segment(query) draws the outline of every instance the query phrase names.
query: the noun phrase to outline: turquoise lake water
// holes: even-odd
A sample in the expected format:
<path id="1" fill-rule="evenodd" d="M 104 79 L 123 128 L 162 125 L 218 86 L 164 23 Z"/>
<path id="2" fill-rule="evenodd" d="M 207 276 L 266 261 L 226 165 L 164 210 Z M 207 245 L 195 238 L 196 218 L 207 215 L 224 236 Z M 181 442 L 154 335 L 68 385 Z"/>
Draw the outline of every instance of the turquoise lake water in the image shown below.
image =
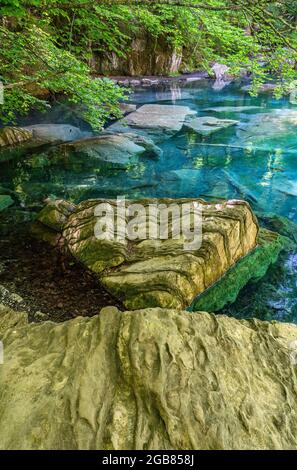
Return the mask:
<path id="1" fill-rule="evenodd" d="M 0 164 L 0 185 L 16 190 L 25 208 L 40 203 L 45 197 L 54 196 L 78 201 L 95 197 L 114 197 L 118 195 L 136 198 L 141 197 L 201 197 L 211 200 L 217 198 L 245 198 L 259 215 L 276 214 L 287 217 L 297 224 L 297 105 L 291 104 L 288 97 L 277 100 L 267 92 L 253 98 L 242 88 L 242 84 L 233 83 L 218 92 L 212 88 L 213 82 L 201 80 L 181 86 L 177 83 L 161 87 L 136 90 L 130 97 L 130 102 L 139 105 L 147 103 L 185 105 L 196 111 L 198 116 L 212 116 L 218 118 L 238 120 L 237 125 L 205 137 L 184 129 L 174 136 L 158 144 L 164 152 L 159 159 L 140 158 L 128 169 L 103 169 L 99 160 L 72 159 L 56 162 L 48 162 L 42 152 L 28 154 Z M 297 322 L 297 254 L 292 252 L 281 257 L 277 264 L 271 268 L 263 280 L 254 285 L 248 285 L 241 293 L 237 301 L 224 312 L 242 318 L 256 317 L 264 319 L 274 319 Z M 39 121 L 82 125 L 72 115 L 54 108 L 48 116 L 38 117 Z"/>

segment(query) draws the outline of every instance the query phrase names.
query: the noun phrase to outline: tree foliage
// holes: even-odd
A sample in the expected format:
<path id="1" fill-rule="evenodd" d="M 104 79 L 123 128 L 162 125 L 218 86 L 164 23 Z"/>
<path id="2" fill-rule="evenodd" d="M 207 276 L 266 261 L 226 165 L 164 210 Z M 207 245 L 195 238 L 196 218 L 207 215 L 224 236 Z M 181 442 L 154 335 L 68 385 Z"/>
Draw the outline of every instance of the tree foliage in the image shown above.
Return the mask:
<path id="1" fill-rule="evenodd" d="M 276 93 L 280 94 L 289 89 L 297 78 L 296 68 L 297 52 L 297 37 L 296 33 L 297 15 L 296 1 L 290 0 L 208 0 L 96 0 L 0 0 L 0 76 L 5 88 L 5 104 L 0 107 L 0 120 L 10 123 L 19 113 L 26 114 L 33 107 L 46 107 L 49 101 L 37 92 L 45 88 L 54 96 L 64 94 L 73 102 L 80 105 L 82 115 L 95 129 L 99 129 L 111 115 L 119 116 L 117 101 L 123 97 L 123 91 L 107 79 L 92 79 L 91 60 L 94 53 L 106 54 L 111 52 L 120 57 L 126 57 L 130 52 L 132 39 L 145 32 L 152 41 L 161 41 L 170 47 L 183 53 L 187 68 L 203 68 L 208 70 L 214 61 L 228 64 L 235 75 L 243 68 L 253 73 L 253 93 L 272 74 L 279 83 Z"/>

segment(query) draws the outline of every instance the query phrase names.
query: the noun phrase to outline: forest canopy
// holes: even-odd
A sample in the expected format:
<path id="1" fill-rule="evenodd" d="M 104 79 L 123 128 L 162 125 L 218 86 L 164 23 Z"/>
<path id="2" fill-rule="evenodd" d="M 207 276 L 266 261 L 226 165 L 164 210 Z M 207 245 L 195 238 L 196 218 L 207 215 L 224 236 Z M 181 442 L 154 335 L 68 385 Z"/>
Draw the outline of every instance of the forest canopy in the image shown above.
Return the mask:
<path id="1" fill-rule="evenodd" d="M 228 65 L 232 74 L 238 74 L 243 70 L 251 74 L 253 82 L 251 92 L 256 93 L 261 84 L 271 77 L 278 83 L 275 94 L 279 96 L 295 87 L 297 76 L 297 2 L 293 0 L 272 1 L 266 0 L 212 0 L 208 1 L 196 0 L 67 0 L 0 0 L 0 79 L 3 84 L 5 96 L 4 104 L 0 106 L 0 119 L 4 124 L 14 122 L 17 116 L 27 114 L 33 108 L 45 109 L 53 98 L 58 99 L 63 96 L 80 107 L 82 117 L 95 129 L 100 129 L 111 116 L 120 117 L 118 102 L 124 98 L 124 91 L 108 78 L 97 78 L 92 62 L 92 54 L 97 53 L 103 54 L 112 52 L 118 57 L 126 57 L 131 51 L 131 40 L 144 32 L 154 41 L 161 41 L 177 51 L 185 51 L 187 70 L 209 70 L 214 61 Z"/>

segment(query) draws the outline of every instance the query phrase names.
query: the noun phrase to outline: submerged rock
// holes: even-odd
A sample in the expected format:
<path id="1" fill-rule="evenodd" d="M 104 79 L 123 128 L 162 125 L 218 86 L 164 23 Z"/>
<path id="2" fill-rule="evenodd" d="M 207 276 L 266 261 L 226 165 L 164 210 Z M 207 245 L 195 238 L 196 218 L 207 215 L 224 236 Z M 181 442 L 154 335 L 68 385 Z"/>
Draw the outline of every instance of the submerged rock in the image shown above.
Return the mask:
<path id="1" fill-rule="evenodd" d="M 4 362 L 0 367 L 0 411 L 1 415 L 0 446 L 1 450 L 20 449 L 62 449 L 142 450 L 161 449 L 296 449 L 296 389 L 297 383 L 294 345 L 297 335 L 297 325 L 254 321 L 239 321 L 233 318 L 205 313 L 191 313 L 157 308 L 123 313 L 113 307 L 103 309 L 99 315 L 91 318 L 80 317 L 60 324 L 46 321 L 38 324 L 28 324 L 26 315 L 1 306 L 0 311 L 0 336 L 4 346 Z"/>
<path id="2" fill-rule="evenodd" d="M 278 233 L 286 237 L 290 240 L 295 244 L 297 243 L 297 224 L 292 221 L 286 217 L 271 213 L 266 214 L 260 213 L 257 215 L 262 224 L 269 229 Z"/>
<path id="3" fill-rule="evenodd" d="M 58 141 L 65 142 L 84 138 L 91 135 L 89 132 L 82 132 L 79 128 L 66 124 L 37 124 L 35 125 L 28 126 L 24 128 L 24 129 L 32 133 L 33 137 L 47 142 L 54 142 Z"/>
<path id="4" fill-rule="evenodd" d="M 157 200 L 158 204 L 176 204 L 179 212 L 182 204 L 186 202 L 200 202 L 203 206 L 202 217 L 202 245 L 194 249 L 185 247 L 185 236 L 175 240 L 171 237 L 172 225 L 169 229 L 168 239 L 137 239 L 133 240 L 117 239 L 117 226 L 114 227 L 114 239 L 97 239 L 94 231 L 99 218 L 94 215 L 96 207 L 101 203 L 109 203 L 116 211 L 116 201 L 98 200 L 86 201 L 78 205 L 76 209 L 68 218 L 61 233 L 69 251 L 77 260 L 99 276 L 101 282 L 111 293 L 124 302 L 125 307 L 133 309 L 156 306 L 179 308 L 184 308 L 190 305 L 194 298 L 222 277 L 230 267 L 254 248 L 257 242 L 258 224 L 248 204 L 243 201 L 227 201 L 220 204 L 209 204 L 199 200 Z M 157 201 L 151 200 L 132 201 L 144 205 L 147 214 L 149 204 Z M 51 226 L 43 216 L 39 221 L 44 226 Z M 146 230 L 147 218 L 142 221 Z M 126 201 L 126 207 L 132 202 Z"/>
<path id="5" fill-rule="evenodd" d="M 281 147 L 287 148 L 291 138 L 294 143 L 297 127 L 297 111 L 292 109 L 277 109 L 267 113 L 260 113 L 253 116 L 251 120 L 246 123 L 241 123 L 236 132 L 238 140 L 242 146 L 248 146 L 271 151 L 272 149 L 275 151 L 283 148 Z"/>
<path id="6" fill-rule="evenodd" d="M 152 140 L 146 137 L 131 133 L 122 134 L 120 133 L 107 133 L 98 136 L 80 140 L 67 144 L 63 144 L 54 150 L 54 154 L 64 157 L 68 155 L 76 155 L 81 157 L 98 159 L 107 164 L 116 165 L 125 168 L 136 161 L 139 156 L 158 157 L 161 155 L 161 150 L 154 144 Z"/>
<path id="7" fill-rule="evenodd" d="M 108 129 L 117 132 L 127 132 L 129 128 L 136 129 L 142 134 L 152 136 L 159 141 L 180 131 L 188 115 L 189 116 L 197 113 L 186 106 L 170 105 L 147 104 L 140 107 L 134 112 L 131 113 L 126 117 L 111 125 Z"/>
<path id="8" fill-rule="evenodd" d="M 32 139 L 33 135 L 32 131 L 24 128 L 14 127 L 5 127 L 7 128 L 0 129 L 0 148 L 2 147 L 18 145 L 18 144 L 23 143 L 31 139 Z"/>
<path id="9" fill-rule="evenodd" d="M 185 123 L 185 127 L 194 131 L 201 135 L 206 136 L 226 128 L 236 125 L 239 121 L 227 119 L 220 119 L 210 116 L 204 117 L 199 117 Z"/>

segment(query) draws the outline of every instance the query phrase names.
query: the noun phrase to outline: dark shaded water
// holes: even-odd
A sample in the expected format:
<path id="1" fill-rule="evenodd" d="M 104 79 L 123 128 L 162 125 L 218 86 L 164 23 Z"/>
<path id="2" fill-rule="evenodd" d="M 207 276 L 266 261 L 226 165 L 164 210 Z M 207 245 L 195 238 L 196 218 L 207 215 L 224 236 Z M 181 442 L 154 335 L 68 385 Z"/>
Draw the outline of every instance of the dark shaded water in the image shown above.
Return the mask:
<path id="1" fill-rule="evenodd" d="M 37 209 L 45 197 L 62 197 L 76 202 L 93 197 L 115 197 L 120 194 L 135 198 L 142 197 L 202 197 L 211 200 L 217 198 L 245 198 L 259 214 L 273 213 L 287 217 L 297 223 L 297 105 L 291 104 L 288 97 L 277 100 L 267 93 L 262 93 L 257 98 L 252 97 L 237 84 L 232 84 L 217 92 L 209 81 L 195 81 L 180 88 L 178 84 L 172 84 L 168 87 L 137 90 L 131 95 L 130 102 L 138 104 L 151 103 L 185 105 L 196 111 L 199 116 L 211 116 L 238 120 L 238 125 L 203 137 L 193 132 L 184 130 L 160 144 L 164 154 L 158 159 L 140 158 L 127 169 L 104 169 L 98 159 L 70 158 L 64 161 L 49 161 L 44 153 L 40 152 L 23 155 L 2 163 L 0 157 L 0 185 L 16 192 L 23 208 Z M 297 255 L 293 252 L 282 257 L 276 265 L 271 268 L 265 278 L 256 285 L 248 285 L 241 293 L 237 301 L 224 312 L 242 318 L 254 317 L 297 322 Z M 78 125 L 77 119 L 68 112 L 54 108 L 51 114 L 43 117 L 43 121 L 60 122 Z M 35 123 L 41 118 L 34 116 Z"/>

